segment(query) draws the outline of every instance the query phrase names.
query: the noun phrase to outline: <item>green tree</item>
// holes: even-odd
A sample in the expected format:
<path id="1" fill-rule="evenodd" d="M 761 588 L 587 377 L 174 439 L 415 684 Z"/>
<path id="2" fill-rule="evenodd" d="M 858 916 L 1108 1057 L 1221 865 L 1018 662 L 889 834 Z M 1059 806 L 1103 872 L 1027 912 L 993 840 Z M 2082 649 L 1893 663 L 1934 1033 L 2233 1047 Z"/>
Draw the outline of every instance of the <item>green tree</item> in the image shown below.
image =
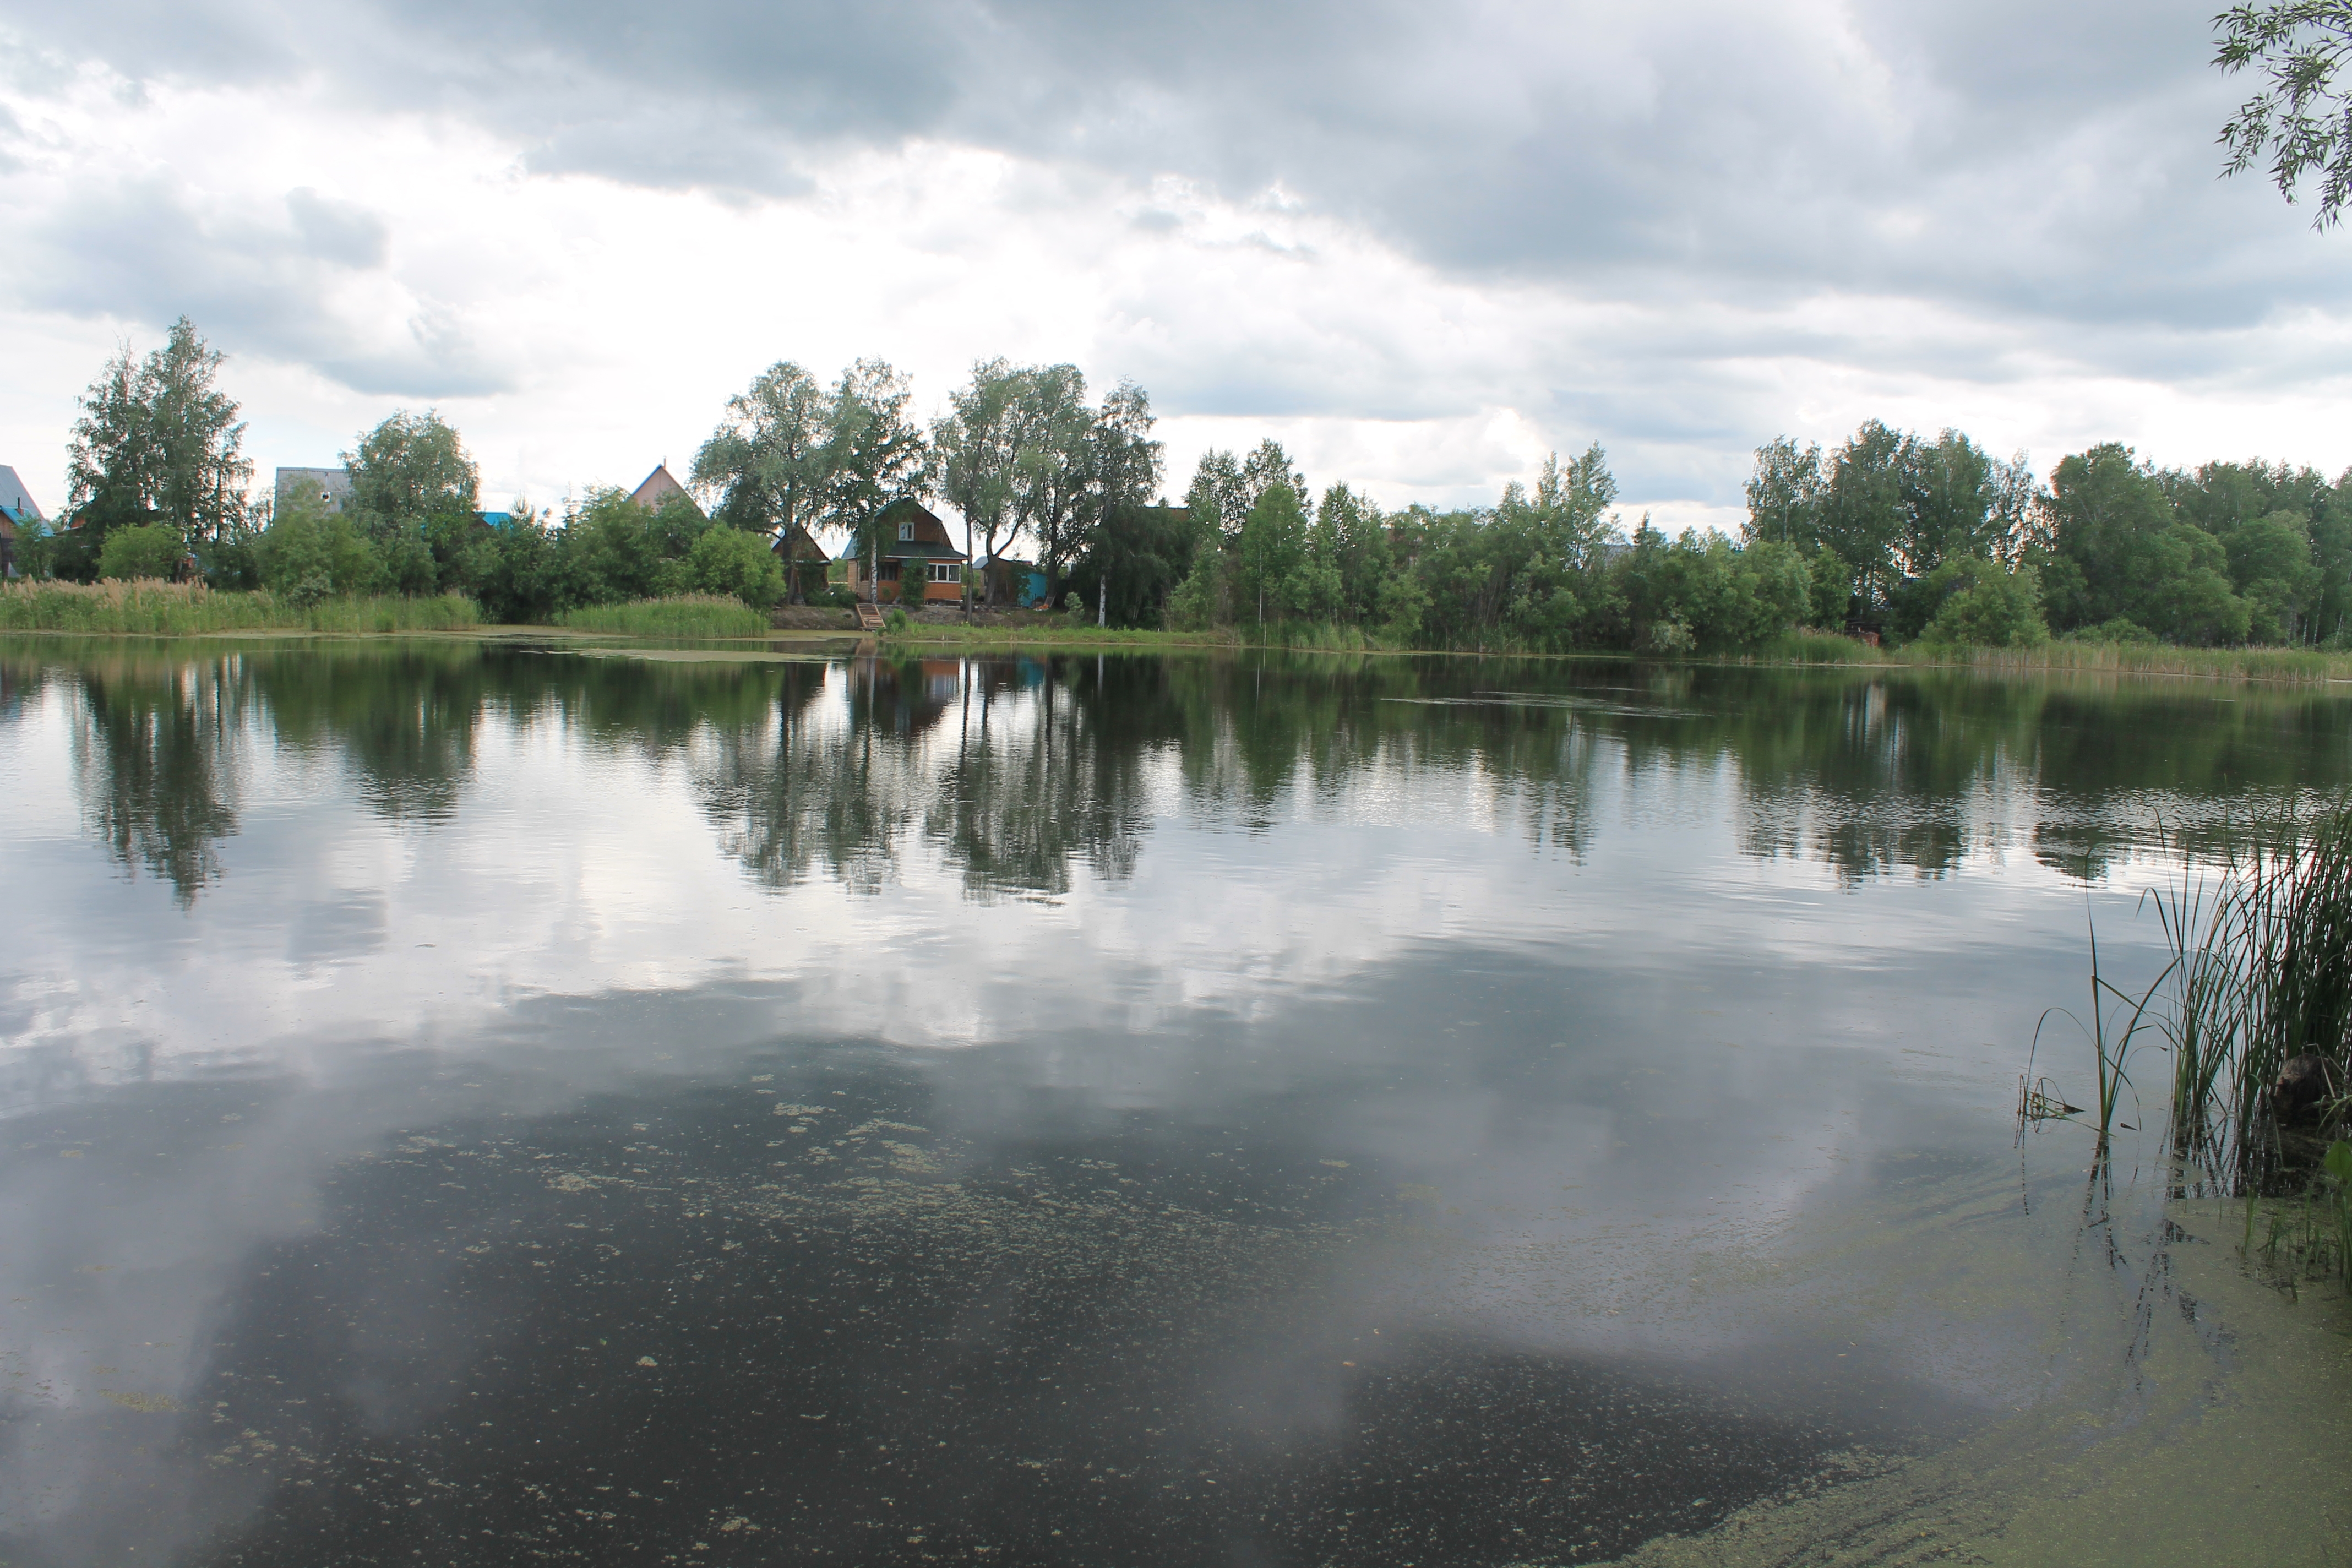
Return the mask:
<path id="1" fill-rule="evenodd" d="M 979 540 L 981 559 L 992 563 L 1017 540 L 1023 521 L 1014 505 L 1021 483 L 1024 398 L 1028 374 L 1001 358 L 974 363 L 969 385 L 950 395 L 950 413 L 932 426 L 933 479 L 938 493 L 964 516 L 969 535 Z M 968 578 L 963 595 L 969 610 L 970 586 Z"/>
<path id="2" fill-rule="evenodd" d="M 380 540 L 404 528 L 418 528 L 429 518 L 451 515 L 472 516 L 478 510 L 479 471 L 457 432 L 434 410 L 396 412 L 359 437 L 356 450 L 341 455 L 352 477 L 352 492 L 345 510 Z"/>
<path id="3" fill-rule="evenodd" d="M 689 471 L 693 487 L 719 493 L 715 520 L 742 531 L 790 540 L 803 530 L 812 533 L 835 501 L 836 460 L 841 434 L 837 399 L 799 364 L 783 360 L 760 374 L 745 392 L 730 397 L 720 423 L 698 450 Z"/>
<path id="4" fill-rule="evenodd" d="M 2308 515 L 2296 510 L 2282 510 L 2239 524 L 2223 542 L 2231 587 L 2249 604 L 2249 637 L 2258 643 L 2286 644 L 2306 640 L 2310 614 L 2315 607 L 2323 578 L 2313 553 Z"/>
<path id="5" fill-rule="evenodd" d="M 1794 546 L 1817 546 L 1820 535 L 1820 515 L 1828 490 L 1821 447 L 1809 443 L 1801 449 L 1790 437 L 1780 436 L 1755 450 L 1755 468 L 1745 489 L 1749 518 L 1742 532 L 1750 541 L 1769 539 Z"/>
<path id="6" fill-rule="evenodd" d="M 509 522 L 491 531 L 474 559 L 473 592 L 486 619 L 502 623 L 546 623 L 578 603 L 576 580 L 566 570 L 562 541 L 522 497 L 509 503 Z"/>
<path id="7" fill-rule="evenodd" d="M 225 356 L 210 347 L 184 315 L 172 327 L 165 343 L 135 363 L 127 343 L 81 396 L 68 450 L 68 507 L 78 520 L 79 574 L 92 573 L 106 531 L 120 524 L 160 524 L 176 531 L 186 547 L 214 541 L 240 528 L 248 514 L 245 494 L 252 466 L 243 453 L 238 405 L 215 384 Z"/>
<path id="8" fill-rule="evenodd" d="M 1095 415 L 1087 404 L 1086 380 L 1075 365 L 1057 364 L 1021 370 L 1013 405 L 1012 511 L 1016 531 L 1025 530 L 1034 543 L 1039 565 L 1046 576 L 1049 597 L 1060 601 L 1066 572 L 1083 549 L 1090 519 L 1087 515 Z"/>
<path id="9" fill-rule="evenodd" d="M 434 410 L 396 412 L 360 437 L 354 451 L 341 455 L 352 477 L 352 493 L 345 510 L 377 544 L 391 588 L 404 595 L 427 595 L 446 587 L 463 587 L 469 574 L 465 560 L 481 528 L 478 513 L 479 472 L 456 431 Z"/>
<path id="10" fill-rule="evenodd" d="M 1151 435 L 1155 423 L 1147 393 L 1131 382 L 1122 382 L 1104 400 L 1087 430 L 1085 465 L 1087 484 L 1082 503 L 1085 538 L 1095 577 L 1093 596 L 1098 625 L 1108 624 L 1109 584 L 1122 574 L 1140 572 L 1155 585 L 1167 577 L 1181 542 L 1168 537 L 1169 531 L 1155 507 L 1146 518 L 1146 505 L 1161 480 L 1163 446 Z"/>
<path id="11" fill-rule="evenodd" d="M 2048 639 L 2048 629 L 2042 613 L 2038 577 L 2031 566 L 2011 571 L 1996 561 L 1979 556 L 1958 556 L 1928 574 L 1923 583 L 1934 610 L 1922 636 L 1926 640 L 1943 644 L 2002 647 L 2033 646 Z"/>
<path id="12" fill-rule="evenodd" d="M 637 504 L 623 490 L 606 488 L 593 490 L 563 521 L 560 544 L 564 596 L 571 604 L 613 604 L 692 591 L 687 562 L 697 541 L 718 525 L 684 494 L 672 494 L 652 511 Z"/>
<path id="13" fill-rule="evenodd" d="M 1293 606 L 1289 597 L 1296 591 L 1295 581 L 1306 559 L 1306 521 L 1297 493 L 1288 483 L 1276 480 L 1259 498 L 1245 519 L 1236 551 L 1243 595 L 1255 602 L 1257 623 L 1264 625 L 1271 609 L 1277 619 Z"/>
<path id="14" fill-rule="evenodd" d="M 385 585 L 385 570 L 376 544 L 348 515 L 325 513 L 313 502 L 298 502 L 276 515 L 256 542 L 256 553 L 263 583 L 274 595 L 303 607 L 331 596 L 375 593 Z"/>
<path id="15" fill-rule="evenodd" d="M 1914 438 L 1876 420 L 1866 421 L 1833 456 L 1818 524 L 1820 548 L 1843 566 L 1841 576 L 1853 607 L 1867 615 L 1885 607 L 1902 574 L 1896 552 L 1910 521 L 1906 492 L 1914 462 Z"/>
<path id="16" fill-rule="evenodd" d="M 829 443 L 825 453 L 829 470 L 824 502 L 824 520 L 845 533 L 854 552 L 866 552 L 872 543 L 879 515 L 894 501 L 923 491 L 929 451 L 921 428 L 909 417 L 911 395 L 907 378 L 880 360 L 860 360 L 843 374 L 833 394 Z M 797 603 L 799 569 L 795 568 L 793 593 Z"/>
<path id="17" fill-rule="evenodd" d="M 186 552 L 181 535 L 173 528 L 159 524 L 115 528 L 107 533 L 100 552 L 99 574 L 102 579 L 120 580 L 144 579 L 169 579 L 174 576 Z"/>
<path id="18" fill-rule="evenodd" d="M 734 528 L 718 525 L 703 531 L 690 545 L 676 580 L 679 591 L 735 596 L 755 610 L 766 610 L 785 593 L 784 566 L 762 536 Z"/>

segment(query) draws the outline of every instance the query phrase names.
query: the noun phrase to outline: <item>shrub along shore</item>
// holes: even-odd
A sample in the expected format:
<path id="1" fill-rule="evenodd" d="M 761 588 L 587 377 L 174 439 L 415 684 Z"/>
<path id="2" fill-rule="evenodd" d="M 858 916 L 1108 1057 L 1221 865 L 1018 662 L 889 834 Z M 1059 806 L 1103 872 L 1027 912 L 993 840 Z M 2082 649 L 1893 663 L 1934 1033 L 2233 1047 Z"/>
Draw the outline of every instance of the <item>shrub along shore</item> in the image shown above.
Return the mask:
<path id="1" fill-rule="evenodd" d="M 483 617 L 477 602 L 462 595 L 341 596 L 304 603 L 260 591 L 219 591 L 202 584 L 109 580 L 96 584 L 21 582 L 0 586 L 0 632 L 167 637 L 276 632 L 340 635 L 543 631 L 574 635 L 738 640 L 835 640 L 865 636 L 853 628 L 779 630 L 761 614 L 726 595 L 686 595 L 574 608 L 545 623 L 497 623 Z M 1894 647 L 1872 647 L 1848 636 L 1798 630 L 1740 654 L 1646 654 L 1638 657 L 1772 665 L 1822 665 L 1863 668 L 1963 668 L 1991 673 L 2073 672 L 2307 684 L 2352 683 L 2352 654 L 2277 647 L 2186 648 L 2141 641 L 2052 640 L 2020 647 L 1983 647 L 1921 642 Z M 1177 631 L 1097 626 L 1081 617 L 1041 616 L 1017 624 L 915 621 L 894 616 L 880 638 L 892 646 L 966 649 L 1067 648 L 1140 651 L 1161 648 L 1289 649 L 1318 652 L 1481 654 L 1513 649 L 1419 648 L 1367 637 L 1360 627 L 1291 622 Z M 1617 658 L 1624 652 L 1597 648 L 1552 657 Z"/>

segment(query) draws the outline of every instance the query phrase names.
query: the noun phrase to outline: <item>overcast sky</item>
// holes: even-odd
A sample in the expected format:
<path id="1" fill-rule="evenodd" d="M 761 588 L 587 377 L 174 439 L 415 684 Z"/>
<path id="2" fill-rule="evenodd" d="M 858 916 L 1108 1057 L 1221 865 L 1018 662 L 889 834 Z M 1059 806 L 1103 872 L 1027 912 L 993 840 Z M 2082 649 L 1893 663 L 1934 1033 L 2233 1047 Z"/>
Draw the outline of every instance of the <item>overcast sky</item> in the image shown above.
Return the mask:
<path id="1" fill-rule="evenodd" d="M 860 354 L 908 370 L 928 416 L 980 356 L 1076 363 L 1097 391 L 1131 377 L 1152 394 L 1178 492 L 1202 447 L 1279 437 L 1317 487 L 1346 479 L 1390 501 L 1482 502 L 1554 448 L 1605 446 L 1629 503 L 1671 521 L 1735 526 L 1753 447 L 1780 432 L 1833 443 L 1866 416 L 1922 429 L 1954 426 L 2044 470 L 2067 450 L 2117 438 L 2166 463 L 2260 454 L 2338 469 L 2352 462 L 2343 397 L 2352 234 L 2319 234 L 2258 179 L 2217 180 L 2216 130 L 2248 85 L 2210 68 L 2211 0 L 1756 0 L 1661 5 L 1202 2 L 1133 8 L 1052 0 L 880 0 L 839 6 L 694 0 L 655 10 L 587 0 L 289 5 L 281 0 L 0 0 L 0 454 L 56 509 L 75 398 L 121 341 L 144 350 L 183 311 L 223 351 L 258 468 L 329 462 L 393 408 L 437 404 L 482 462 L 487 504 L 636 480 L 663 458 L 682 471 L 730 395 L 779 358 L 830 377 Z"/>

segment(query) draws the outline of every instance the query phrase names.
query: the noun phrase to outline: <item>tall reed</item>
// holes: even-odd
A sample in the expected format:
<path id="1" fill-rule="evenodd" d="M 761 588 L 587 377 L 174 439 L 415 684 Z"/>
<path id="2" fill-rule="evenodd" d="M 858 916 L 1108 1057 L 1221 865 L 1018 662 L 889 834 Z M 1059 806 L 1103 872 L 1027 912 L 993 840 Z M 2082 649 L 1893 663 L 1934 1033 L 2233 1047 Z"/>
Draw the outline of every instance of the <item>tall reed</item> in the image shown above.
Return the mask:
<path id="1" fill-rule="evenodd" d="M 2173 957 L 2158 984 L 2168 990 L 2158 1022 L 2173 1057 L 2168 1142 L 2183 1166 L 2209 1174 L 2218 1193 L 2246 1200 L 2247 1247 L 2254 1247 L 2258 1204 L 2271 1204 L 2264 1250 L 2275 1261 L 2284 1249 L 2302 1272 L 2336 1275 L 2352 1286 L 2352 1145 L 2340 1141 L 2348 1105 L 2340 1095 L 2314 1108 L 2311 1126 L 2281 1126 L 2273 1096 L 2283 1068 L 2298 1056 L 2316 1056 L 2332 1064 L 2337 1087 L 2345 1084 L 2352 1022 L 2352 810 L 2340 805 L 2315 816 L 2258 825 L 2249 847 L 2211 872 L 2185 861 L 2178 882 L 2151 894 Z"/>
<path id="2" fill-rule="evenodd" d="M 476 602 L 457 595 L 417 597 L 355 596 L 298 604 L 263 592 L 215 591 L 201 584 L 111 580 L 89 585 L 56 582 L 17 583 L 0 586 L 0 630 L 174 636 L 258 630 L 302 630 L 324 632 L 380 632 L 461 629 L 480 624 Z"/>

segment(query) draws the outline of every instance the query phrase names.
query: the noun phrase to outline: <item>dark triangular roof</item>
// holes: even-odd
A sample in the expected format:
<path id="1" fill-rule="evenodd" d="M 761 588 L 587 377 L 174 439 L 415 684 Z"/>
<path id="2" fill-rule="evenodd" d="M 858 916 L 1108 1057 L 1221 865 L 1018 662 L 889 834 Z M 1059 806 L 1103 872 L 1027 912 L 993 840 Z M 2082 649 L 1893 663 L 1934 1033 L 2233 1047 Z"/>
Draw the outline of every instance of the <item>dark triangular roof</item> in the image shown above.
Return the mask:
<path id="1" fill-rule="evenodd" d="M 830 559 L 824 548 L 816 542 L 804 526 L 796 525 L 792 531 L 790 559 L 823 563 Z M 772 551 L 780 555 L 786 555 L 786 538 L 780 531 L 772 544 Z"/>

